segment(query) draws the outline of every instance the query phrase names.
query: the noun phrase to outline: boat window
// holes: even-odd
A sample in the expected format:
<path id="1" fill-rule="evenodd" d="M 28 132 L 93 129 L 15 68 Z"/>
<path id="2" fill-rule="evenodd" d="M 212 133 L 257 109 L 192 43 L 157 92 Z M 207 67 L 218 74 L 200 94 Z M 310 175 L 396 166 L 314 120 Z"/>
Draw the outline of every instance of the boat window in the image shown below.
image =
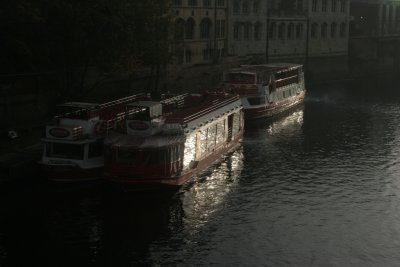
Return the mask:
<path id="1" fill-rule="evenodd" d="M 84 145 L 82 144 L 78 145 L 76 144 L 54 143 L 47 143 L 46 146 L 46 152 L 48 157 L 62 158 L 66 159 L 70 159 L 83 160 L 84 156 Z"/>
<path id="2" fill-rule="evenodd" d="M 207 130 L 203 130 L 198 132 L 200 144 L 200 154 L 202 155 L 206 152 L 207 148 Z"/>
<path id="3" fill-rule="evenodd" d="M 157 165 L 164 162 L 161 161 L 164 160 L 164 154 L 158 150 L 144 150 L 142 153 L 142 158 L 141 165 L 146 165 L 144 166 L 153 165 Z"/>
<path id="4" fill-rule="evenodd" d="M 236 113 L 234 113 L 233 116 L 233 125 L 232 129 L 233 135 L 234 135 L 239 132 L 240 128 L 240 114 Z"/>
<path id="5" fill-rule="evenodd" d="M 131 165 L 135 165 L 137 161 L 138 156 L 136 151 L 122 150 L 118 150 L 117 153 L 116 162 L 120 164 Z"/>
<path id="6" fill-rule="evenodd" d="M 216 126 L 217 128 L 216 139 L 216 143 L 219 144 L 223 142 L 224 141 L 225 131 L 225 121 L 223 120 L 221 121 L 219 121 Z"/>
<path id="7" fill-rule="evenodd" d="M 207 148 L 209 151 L 213 149 L 215 147 L 216 135 L 216 123 L 208 128 L 207 139 Z"/>
<path id="8" fill-rule="evenodd" d="M 263 97 L 251 97 L 247 98 L 247 99 L 250 105 L 258 105 L 265 104 L 265 98 Z"/>
<path id="9" fill-rule="evenodd" d="M 255 82 L 255 75 L 253 74 L 234 73 L 229 73 L 226 78 L 228 82 L 238 83 L 249 84 L 254 84 Z"/>
<path id="10" fill-rule="evenodd" d="M 298 75 L 298 71 L 297 69 L 293 69 L 295 70 L 286 71 L 278 73 L 275 74 L 275 78 L 276 80 L 283 79 L 294 76 Z"/>
<path id="11" fill-rule="evenodd" d="M 175 145 L 171 147 L 171 160 L 172 162 L 179 161 L 181 160 L 182 156 L 182 149 L 183 149 L 181 145 Z"/>
<path id="12" fill-rule="evenodd" d="M 185 167 L 189 166 L 190 162 L 194 160 L 195 160 L 196 154 L 196 135 L 194 134 L 187 137 L 184 148 L 184 152 L 183 157 L 184 157 L 184 161 L 183 163 Z"/>
<path id="13" fill-rule="evenodd" d="M 101 141 L 97 141 L 93 143 L 91 143 L 89 144 L 88 157 L 89 158 L 99 157 L 103 155 L 103 143 Z"/>

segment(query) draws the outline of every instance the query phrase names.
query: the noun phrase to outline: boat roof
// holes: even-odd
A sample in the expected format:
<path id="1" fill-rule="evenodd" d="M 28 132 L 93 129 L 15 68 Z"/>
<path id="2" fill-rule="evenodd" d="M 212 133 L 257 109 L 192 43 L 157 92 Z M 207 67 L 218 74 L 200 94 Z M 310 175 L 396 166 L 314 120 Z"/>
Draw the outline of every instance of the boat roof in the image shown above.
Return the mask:
<path id="1" fill-rule="evenodd" d="M 204 116 L 208 117 L 218 115 L 215 113 L 223 113 L 227 110 L 231 110 L 235 106 L 241 105 L 240 98 L 236 95 L 231 95 L 227 96 L 223 96 L 214 98 L 205 99 L 199 103 L 193 102 L 193 105 L 178 111 L 170 115 L 166 116 L 166 123 L 173 123 L 186 124 L 191 121 L 201 120 Z"/>
<path id="2" fill-rule="evenodd" d="M 302 67 L 302 64 L 290 63 L 268 63 L 270 64 L 250 65 L 242 65 L 239 67 L 230 69 L 228 72 L 231 73 L 243 73 L 245 72 L 250 73 L 271 72 L 275 72 L 280 73 L 278 72 L 285 71 L 295 69 Z"/>

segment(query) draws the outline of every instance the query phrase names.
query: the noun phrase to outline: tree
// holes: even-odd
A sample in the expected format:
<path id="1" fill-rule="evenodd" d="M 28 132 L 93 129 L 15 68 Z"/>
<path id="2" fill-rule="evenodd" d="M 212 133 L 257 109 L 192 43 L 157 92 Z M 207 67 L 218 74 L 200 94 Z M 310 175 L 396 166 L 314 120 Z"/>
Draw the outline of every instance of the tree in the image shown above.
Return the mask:
<path id="1" fill-rule="evenodd" d="M 130 75 L 144 66 L 150 66 L 154 75 L 159 76 L 160 68 L 169 61 L 169 33 L 168 0 L 148 0 L 144 1 L 116 0 L 6 0 L 0 4 L 0 33 L 6 41 L 1 43 L 0 50 L 1 63 L 0 70 L 2 74 L 45 72 L 56 72 L 62 75 L 65 89 L 62 93 L 65 98 L 78 94 L 83 94 L 107 79 L 116 75 Z M 88 83 L 88 73 L 96 73 L 97 79 Z"/>

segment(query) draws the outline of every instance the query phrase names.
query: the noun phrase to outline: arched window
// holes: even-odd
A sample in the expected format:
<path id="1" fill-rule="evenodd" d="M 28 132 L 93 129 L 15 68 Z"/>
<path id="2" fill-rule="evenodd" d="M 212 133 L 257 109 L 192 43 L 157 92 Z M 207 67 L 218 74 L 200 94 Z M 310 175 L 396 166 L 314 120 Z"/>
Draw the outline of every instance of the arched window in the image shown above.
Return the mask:
<path id="1" fill-rule="evenodd" d="M 239 14 L 240 10 L 240 2 L 238 1 L 234 1 L 233 6 L 233 13 L 235 14 Z"/>
<path id="2" fill-rule="evenodd" d="M 318 8 L 317 4 L 318 4 L 317 0 L 312 0 L 312 12 L 317 12 L 317 8 Z"/>
<path id="3" fill-rule="evenodd" d="M 249 2 L 245 0 L 243 2 L 242 9 L 242 13 L 244 14 L 248 14 L 249 12 Z"/>
<path id="4" fill-rule="evenodd" d="M 195 26 L 194 19 L 192 18 L 188 18 L 188 19 L 185 24 L 185 38 L 188 39 L 193 39 L 194 37 L 194 24 Z"/>
<path id="5" fill-rule="evenodd" d="M 312 22 L 311 29 L 311 38 L 315 39 L 317 38 L 318 26 L 318 25 L 315 21 L 313 24 Z"/>
<path id="6" fill-rule="evenodd" d="M 276 30 L 277 26 L 275 22 L 271 22 L 273 23 L 270 23 L 269 28 L 268 35 L 270 39 L 275 39 L 276 37 Z"/>
<path id="7" fill-rule="evenodd" d="M 281 22 L 283 23 L 280 23 L 278 30 L 278 38 L 280 39 L 284 39 L 285 37 L 285 23 Z"/>
<path id="8" fill-rule="evenodd" d="M 185 51 L 185 57 L 186 63 L 190 63 L 192 60 L 192 51 L 188 49 L 186 50 Z"/>
<path id="9" fill-rule="evenodd" d="M 200 38 L 203 39 L 209 39 L 211 35 L 211 28 L 212 24 L 210 19 L 206 18 L 202 20 L 200 24 Z"/>
<path id="10" fill-rule="evenodd" d="M 299 39 L 303 38 L 303 25 L 302 23 L 298 23 L 296 26 L 296 38 Z"/>
<path id="11" fill-rule="evenodd" d="M 346 10 L 346 0 L 340 0 L 340 12 L 344 13 Z"/>
<path id="12" fill-rule="evenodd" d="M 293 23 L 289 23 L 288 27 L 287 36 L 288 39 L 294 39 L 294 25 Z"/>
<path id="13" fill-rule="evenodd" d="M 188 39 L 193 39 L 194 37 L 194 30 L 195 22 L 193 18 L 189 18 L 186 22 L 185 27 L 185 38 Z"/>
<path id="14" fill-rule="evenodd" d="M 184 37 L 184 33 L 185 21 L 181 18 L 179 18 L 175 20 L 174 27 L 174 38 L 177 40 L 183 39 Z"/>
<path id="15" fill-rule="evenodd" d="M 182 64 L 184 61 L 184 52 L 181 48 L 180 50 L 176 51 L 176 55 L 177 61 L 178 64 Z"/>
<path id="16" fill-rule="evenodd" d="M 182 4 L 182 0 L 174 0 L 173 3 L 173 5 L 177 6 L 181 6 Z"/>
<path id="17" fill-rule="evenodd" d="M 336 23 L 332 23 L 331 26 L 331 30 L 330 34 L 331 38 L 336 38 L 337 32 L 337 25 Z"/>
<path id="18" fill-rule="evenodd" d="M 211 5 L 211 0 L 203 0 L 203 7 L 210 7 Z"/>
<path id="19" fill-rule="evenodd" d="M 330 0 L 332 1 L 331 4 L 331 12 L 336 12 L 337 10 L 337 0 Z"/>
<path id="20" fill-rule="evenodd" d="M 322 7 L 321 8 L 322 12 L 327 12 L 327 0 L 322 0 Z"/>
<path id="21" fill-rule="evenodd" d="M 251 34 L 251 30 L 252 26 L 251 23 L 245 23 L 244 26 L 243 39 L 247 40 L 250 39 Z"/>
<path id="22" fill-rule="evenodd" d="M 254 40 L 261 40 L 261 30 L 262 24 L 260 22 L 256 22 L 254 26 Z"/>
<path id="23" fill-rule="evenodd" d="M 239 23 L 235 23 L 234 25 L 233 36 L 234 40 L 239 40 L 240 38 L 240 25 Z"/>
<path id="24" fill-rule="evenodd" d="M 328 38 L 327 37 L 327 31 L 328 25 L 327 23 L 323 23 L 321 29 L 321 37 L 324 39 Z"/>
<path id="25" fill-rule="evenodd" d="M 346 38 L 346 22 L 345 24 L 344 22 L 340 24 L 340 37 L 344 38 L 345 36 Z"/>
<path id="26" fill-rule="evenodd" d="M 197 0 L 188 0 L 188 5 L 191 6 L 197 6 Z"/>
<path id="27" fill-rule="evenodd" d="M 256 0 L 255 2 L 254 0 L 253 7 L 253 11 L 255 14 L 259 14 L 260 5 L 260 1 Z"/>

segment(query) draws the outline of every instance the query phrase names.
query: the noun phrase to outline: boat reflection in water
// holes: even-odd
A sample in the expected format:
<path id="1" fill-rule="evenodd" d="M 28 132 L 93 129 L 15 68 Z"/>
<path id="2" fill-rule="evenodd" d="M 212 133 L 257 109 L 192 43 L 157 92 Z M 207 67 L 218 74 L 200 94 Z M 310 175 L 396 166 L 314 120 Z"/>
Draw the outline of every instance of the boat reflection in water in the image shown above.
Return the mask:
<path id="1" fill-rule="evenodd" d="M 290 115 L 284 118 L 269 125 L 267 128 L 268 133 L 273 134 L 277 134 L 288 127 L 295 125 L 301 125 L 303 122 L 303 115 L 304 111 L 301 109 L 300 109 L 293 111 Z"/>
<path id="2" fill-rule="evenodd" d="M 241 147 L 238 150 L 226 156 L 222 162 L 214 166 L 214 168 L 202 173 L 195 179 L 193 183 L 183 188 L 181 198 L 187 219 L 191 220 L 197 224 L 202 224 L 207 222 L 210 216 L 220 208 L 223 203 L 225 198 L 231 191 L 235 190 L 237 184 L 239 180 L 241 171 L 243 167 L 243 151 Z"/>
<path id="3" fill-rule="evenodd" d="M 191 240 L 198 239 L 201 229 L 206 226 L 208 222 L 212 221 L 214 216 L 218 216 L 218 212 L 223 208 L 226 197 L 236 188 L 241 174 L 243 154 L 242 147 L 224 157 L 220 162 L 213 165 L 205 171 L 198 174 L 173 195 L 167 193 L 161 194 L 161 192 L 131 193 L 120 194 L 116 191 L 108 193 L 104 201 L 104 259 L 115 266 L 133 266 L 137 264 L 154 265 L 174 265 L 178 263 L 180 256 L 184 256 L 184 251 L 190 247 Z"/>

